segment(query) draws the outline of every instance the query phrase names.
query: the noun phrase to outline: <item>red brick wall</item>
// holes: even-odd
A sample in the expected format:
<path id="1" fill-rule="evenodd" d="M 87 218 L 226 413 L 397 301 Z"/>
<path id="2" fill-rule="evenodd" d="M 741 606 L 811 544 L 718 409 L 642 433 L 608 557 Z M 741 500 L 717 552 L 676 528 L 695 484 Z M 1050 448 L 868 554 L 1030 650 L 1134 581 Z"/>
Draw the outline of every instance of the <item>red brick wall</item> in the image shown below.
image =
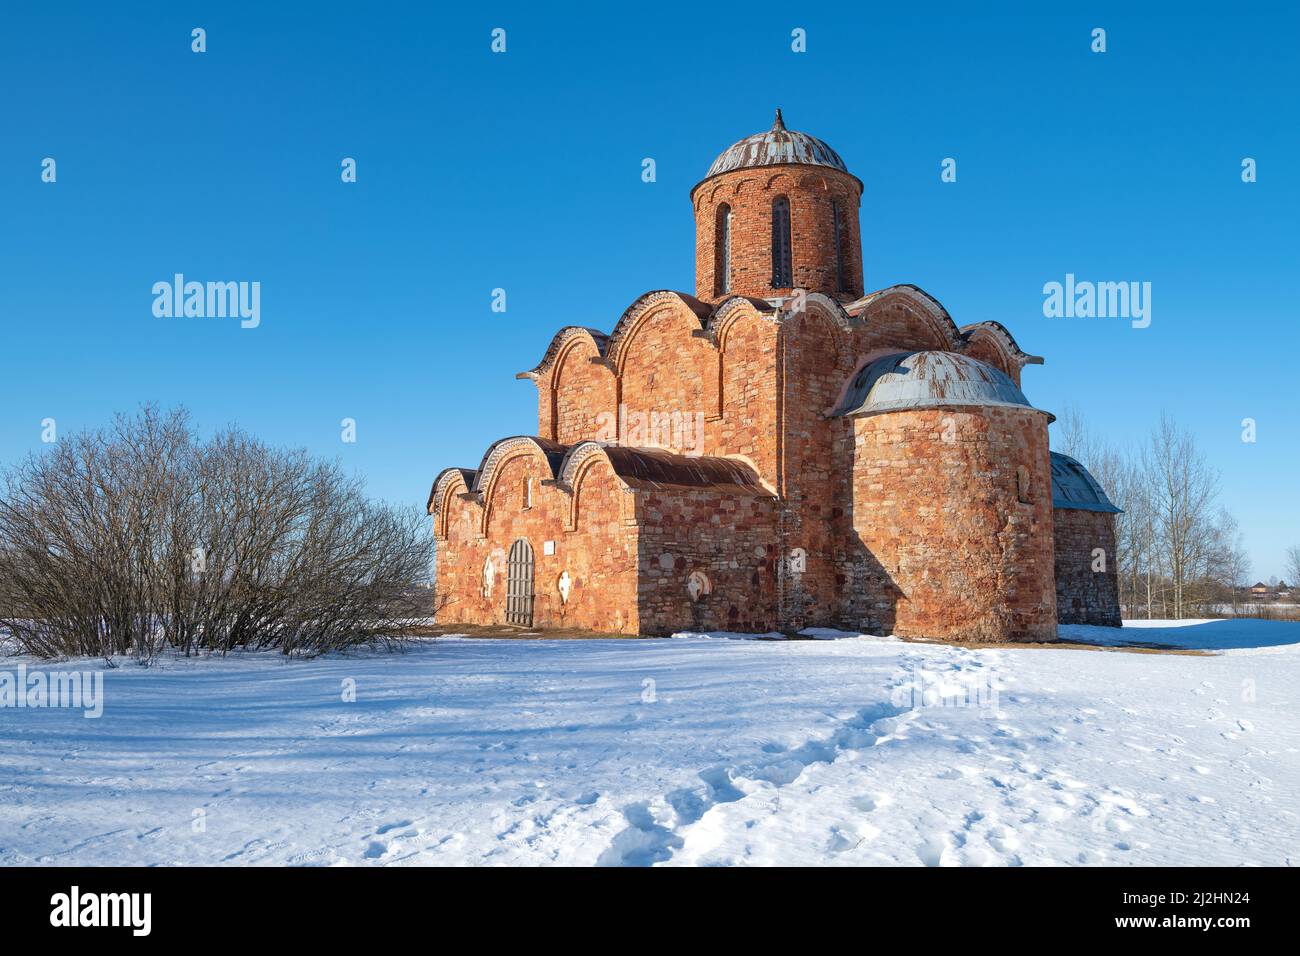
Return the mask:
<path id="1" fill-rule="evenodd" d="M 777 442 L 778 378 L 777 361 L 779 325 L 749 309 L 740 309 L 735 319 L 723 330 L 720 341 L 721 385 L 721 418 L 706 424 L 709 453 L 716 455 L 733 455 L 741 457 L 752 465 L 769 487 L 775 489 L 778 475 Z"/>
<path id="2" fill-rule="evenodd" d="M 843 549 L 846 507 L 853 464 L 847 456 L 833 454 L 833 435 L 843 430 L 843 422 L 828 415 L 856 361 L 850 334 L 818 306 L 810 306 L 805 312 L 789 317 L 781 327 L 782 354 L 781 487 L 784 507 L 781 524 L 781 551 L 788 560 L 795 548 L 805 552 L 805 570 L 796 574 L 786 565 L 781 568 L 782 619 L 789 630 L 812 626 L 833 626 L 841 622 L 842 612 L 836 555 Z"/>
<path id="3" fill-rule="evenodd" d="M 863 322 L 853 330 L 855 347 L 861 355 L 875 354 L 884 351 L 934 350 L 953 350 L 955 347 L 943 323 L 905 293 L 893 293 L 871 301 L 861 316 Z"/>
<path id="4" fill-rule="evenodd" d="M 1073 509 L 1054 509 L 1054 545 L 1058 619 L 1060 623 L 1121 626 L 1115 553 L 1114 516 L 1110 513 Z M 1102 549 L 1105 557 L 1104 571 L 1094 571 L 1094 549 Z"/>
<path id="5" fill-rule="evenodd" d="M 980 362 L 1000 370 L 1009 376 L 1016 385 L 1020 386 L 1021 368 L 1019 364 L 1009 360 L 1006 354 L 987 337 L 979 336 L 970 341 L 965 350 L 966 354 Z"/>
<path id="6" fill-rule="evenodd" d="M 875 626 L 901 635 L 959 640 L 1050 640 L 1055 638 L 1055 587 L 1053 577 L 1052 515 L 1046 415 L 1029 409 L 993 407 L 978 409 L 931 409 L 894 412 L 855 418 L 851 535 L 844 576 L 855 585 L 847 595 L 848 612 L 865 626 Z M 1028 468 L 1028 503 L 1019 501 L 1016 468 Z"/>
<path id="7" fill-rule="evenodd" d="M 642 634 L 668 634 L 685 629 L 765 632 L 778 628 L 776 609 L 776 505 L 774 499 L 746 492 L 727 492 L 711 489 L 637 491 L 637 513 L 641 526 L 638 544 L 641 566 L 640 622 Z M 713 587 L 709 596 L 693 601 L 686 588 L 690 573 L 703 570 Z"/>
<path id="8" fill-rule="evenodd" d="M 568 531 L 573 498 L 555 486 L 540 484 L 550 477 L 550 467 L 538 452 L 522 451 L 501 461 L 487 498 L 488 522 L 486 538 L 478 537 L 482 509 L 474 502 L 452 501 L 447 540 L 438 541 L 436 596 L 439 623 L 503 624 L 506 618 L 507 555 L 514 540 L 525 537 L 534 549 L 534 627 L 577 627 L 615 633 L 637 633 L 636 527 L 626 520 L 632 513 L 628 493 L 605 460 L 595 461 L 577 484 L 577 528 Z M 483 564 L 489 554 L 494 555 L 497 573 L 491 596 L 483 595 Z M 568 603 L 561 602 L 557 580 L 565 569 L 573 580 Z M 532 507 L 524 509 L 525 480 L 533 478 Z M 544 554 L 547 540 L 555 543 L 555 554 Z"/>
<path id="9" fill-rule="evenodd" d="M 669 428 L 667 436 L 661 431 L 654 446 L 684 453 L 721 454 L 709 446 L 706 429 L 704 443 L 697 441 L 698 425 L 717 412 L 718 354 L 711 341 L 691 335 L 701 327 L 698 318 L 680 305 L 666 304 L 650 309 L 630 331 L 620 347 L 617 359 L 619 370 L 619 399 L 630 422 L 634 416 L 676 416 L 690 425 L 676 434 Z M 631 436 L 631 445 L 646 445 Z M 703 448 L 691 448 L 691 443 L 704 444 Z"/>
<path id="10" fill-rule="evenodd" d="M 539 483 L 551 474 L 543 456 L 524 448 L 501 459 L 487 493 L 487 535 L 478 535 L 483 511 L 477 502 L 451 498 L 444 537 L 439 537 L 437 591 L 439 623 L 506 624 L 507 555 L 516 538 L 527 538 L 534 551 L 534 628 L 582 628 L 617 633 L 667 634 L 684 629 L 767 631 L 778 627 L 776 592 L 776 500 L 748 489 L 628 487 L 601 456 L 594 456 L 576 477 L 576 527 L 569 531 L 574 498 L 558 487 Z M 706 573 L 711 592 L 696 601 L 688 594 L 687 581 L 694 570 Z M 491 595 L 484 594 L 483 565 L 489 554 L 494 556 L 496 576 Z M 558 577 L 567 570 L 572 581 L 568 603 L 560 601 Z M 525 508 L 525 480 L 533 477 L 532 507 Z M 555 554 L 544 554 L 547 540 L 555 542 Z"/>
<path id="11" fill-rule="evenodd" d="M 567 444 L 596 437 L 602 423 L 613 419 L 617 412 L 617 382 L 613 371 L 603 364 L 593 363 L 592 359 L 600 359 L 595 343 L 584 337 L 575 337 L 559 356 L 546 382 L 539 382 L 539 391 L 550 398 L 554 409 L 551 429 L 540 433 Z"/>
<path id="12" fill-rule="evenodd" d="M 863 288 L 859 213 L 861 186 L 854 177 L 836 170 L 792 167 L 769 167 L 737 170 L 714 177 L 697 186 L 692 195 L 696 224 L 696 299 L 715 302 L 732 294 L 764 298 L 789 294 L 795 288 L 821 292 L 848 300 L 862 296 Z M 793 287 L 772 287 L 772 201 L 783 194 L 790 201 Z M 732 207 L 731 252 L 731 292 L 718 292 L 715 262 L 719 207 L 725 203 Z M 840 204 L 845 254 L 845 292 L 841 293 L 837 282 L 836 255 L 832 201 Z"/>
<path id="13" fill-rule="evenodd" d="M 481 570 L 488 551 L 487 542 L 480 535 L 482 509 L 476 501 L 462 499 L 460 495 L 468 490 L 459 478 L 448 491 L 445 503 L 445 522 L 441 515 L 434 515 L 436 554 L 435 594 L 436 618 L 441 623 L 471 623 L 487 617 L 487 608 L 480 599 Z"/>

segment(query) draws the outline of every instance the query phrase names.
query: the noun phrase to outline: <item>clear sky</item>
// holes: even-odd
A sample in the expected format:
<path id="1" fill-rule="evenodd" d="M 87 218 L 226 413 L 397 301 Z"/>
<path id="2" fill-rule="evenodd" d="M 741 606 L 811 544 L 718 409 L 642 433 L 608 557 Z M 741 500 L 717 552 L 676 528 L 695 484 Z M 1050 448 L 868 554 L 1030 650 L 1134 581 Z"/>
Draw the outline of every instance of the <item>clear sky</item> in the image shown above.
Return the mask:
<path id="1" fill-rule="evenodd" d="M 1137 441 L 1166 409 L 1193 432 L 1223 476 L 1223 503 L 1240 518 L 1256 578 L 1283 574 L 1283 549 L 1300 542 L 1297 281 L 1300 168 L 1296 12 L 1256 5 L 1176 6 L 1177 13 L 1130 13 L 1133 4 L 1026 4 L 990 13 L 984 4 L 654 4 L 609 6 L 377 4 L 6 4 L 0 15 L 0 269 L 4 299 L 4 370 L 0 377 L 0 462 L 40 447 L 41 420 L 54 417 L 60 432 L 97 424 L 146 400 L 187 405 L 204 429 L 235 422 L 272 443 L 301 445 L 362 472 L 375 496 L 422 507 L 435 473 L 447 465 L 475 467 L 492 439 L 536 430 L 535 387 L 512 376 L 536 363 L 558 326 L 583 323 L 608 330 L 637 295 L 658 288 L 693 291 L 693 224 L 687 192 L 729 143 L 769 126 L 777 105 L 789 126 L 827 140 L 865 184 L 862 214 L 867 289 L 911 281 L 941 300 L 959 324 L 995 318 L 1047 365 L 1025 369 L 1025 393 L 1048 411 L 1076 402 L 1097 434 Z M 1151 327 L 1135 330 L 1126 319 L 1044 318 L 1043 283 L 1078 279 L 1152 283 Z M 193 280 L 261 282 L 261 321 L 154 317 L 152 286 L 178 272 Z M 957 183 L 941 183 L 940 162 L 957 159 Z M 357 183 L 341 182 L 342 158 L 357 160 Z M 507 289 L 507 313 L 490 311 L 495 287 Z M 506 29 L 506 53 L 491 53 L 491 30 Z M 1106 29 L 1106 53 L 1091 53 L 1093 27 Z M 192 28 L 206 29 L 206 53 L 191 52 Z M 1242 183 L 1244 157 L 1257 160 L 1258 182 Z M 341 441 L 341 419 L 356 419 L 356 443 Z M 43 158 L 56 159 L 56 183 L 41 182 Z M 791 51 L 793 29 L 806 29 L 807 53 Z M 657 182 L 641 181 L 643 158 L 656 159 Z M 1245 417 L 1257 420 L 1258 441 L 1240 440 Z"/>

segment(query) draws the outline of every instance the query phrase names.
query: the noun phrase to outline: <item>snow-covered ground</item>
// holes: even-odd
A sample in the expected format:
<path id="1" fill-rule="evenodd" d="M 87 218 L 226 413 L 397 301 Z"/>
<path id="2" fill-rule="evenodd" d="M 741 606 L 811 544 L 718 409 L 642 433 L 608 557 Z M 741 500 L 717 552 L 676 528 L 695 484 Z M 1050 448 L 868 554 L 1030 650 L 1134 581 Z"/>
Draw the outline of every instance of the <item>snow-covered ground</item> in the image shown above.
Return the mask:
<path id="1" fill-rule="evenodd" d="M 7 864 L 995 864 L 1289 864 L 1300 860 L 1300 624 L 1242 621 L 1141 623 L 1141 629 L 1067 628 L 1066 638 L 1112 642 L 1119 638 L 1211 650 L 1208 655 L 1021 648 L 978 650 L 822 633 L 817 641 L 764 641 L 695 636 L 640 641 L 430 640 L 403 653 L 286 661 L 265 653 L 108 670 L 102 718 L 59 709 L 0 709 L 0 863 Z M 0 670 L 102 668 L 94 663 L 48 665 L 4 657 Z"/>

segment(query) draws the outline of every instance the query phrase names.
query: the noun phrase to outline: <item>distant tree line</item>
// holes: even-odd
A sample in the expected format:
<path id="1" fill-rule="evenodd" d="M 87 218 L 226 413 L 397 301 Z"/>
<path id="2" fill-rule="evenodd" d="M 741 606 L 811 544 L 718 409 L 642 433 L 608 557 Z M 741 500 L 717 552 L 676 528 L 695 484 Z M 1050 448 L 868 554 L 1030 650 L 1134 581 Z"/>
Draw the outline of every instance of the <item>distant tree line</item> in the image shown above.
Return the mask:
<path id="1" fill-rule="evenodd" d="M 1251 605 L 1248 580 L 1251 564 L 1236 519 L 1220 504 L 1220 473 L 1208 463 L 1192 435 L 1164 413 L 1145 440 L 1133 446 L 1121 447 L 1094 439 L 1076 407 L 1067 407 L 1059 421 L 1058 449 L 1084 463 L 1122 512 L 1116 516 L 1116 555 L 1121 606 L 1125 617 L 1172 618 L 1215 616 L 1230 608 L 1232 613 L 1245 613 Z M 1300 580 L 1300 547 L 1291 547 L 1288 556 L 1292 580 Z"/>
<path id="2" fill-rule="evenodd" d="M 337 464 L 313 460 L 304 450 L 276 450 L 233 427 L 202 441 L 183 409 L 165 413 L 148 406 L 135 416 L 118 416 L 110 427 L 71 436 L 9 468 L 0 482 L 0 636 L 22 651 L 45 657 L 83 655 L 151 657 L 168 647 L 182 653 L 254 648 L 314 653 L 366 643 L 400 641 L 427 612 L 433 542 L 424 518 L 416 511 L 368 501 L 359 480 L 346 475 Z"/>

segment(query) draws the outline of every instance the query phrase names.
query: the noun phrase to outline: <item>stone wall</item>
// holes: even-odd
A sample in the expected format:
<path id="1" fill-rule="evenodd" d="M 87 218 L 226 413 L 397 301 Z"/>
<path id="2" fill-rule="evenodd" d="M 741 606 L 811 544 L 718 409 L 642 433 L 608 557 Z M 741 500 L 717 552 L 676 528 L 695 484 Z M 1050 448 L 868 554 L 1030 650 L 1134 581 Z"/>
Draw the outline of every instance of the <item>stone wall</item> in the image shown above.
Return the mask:
<path id="1" fill-rule="evenodd" d="M 833 454 L 833 436 L 844 431 L 844 421 L 828 416 L 855 361 L 850 335 L 824 308 L 812 307 L 782 323 L 781 377 L 783 382 L 779 436 L 781 444 L 780 490 L 782 494 L 781 543 L 786 562 L 781 571 L 781 616 L 783 629 L 795 631 L 812 626 L 836 626 L 842 618 L 841 583 L 835 557 L 843 550 L 852 460 Z M 791 557 L 798 552 L 804 570 L 796 570 Z"/>
<path id="2" fill-rule="evenodd" d="M 626 443 L 634 447 L 658 447 L 686 454 L 717 454 L 704 435 L 706 419 L 717 418 L 719 371 L 717 348 L 708 339 L 692 334 L 701 330 L 699 318 L 688 309 L 671 301 L 648 309 L 629 330 L 614 358 L 617 367 L 618 395 L 629 430 Z"/>
<path id="3" fill-rule="evenodd" d="M 744 490 L 732 492 L 716 489 L 661 489 L 635 492 L 639 525 L 640 585 L 639 613 L 642 634 L 663 635 L 686 629 L 765 632 L 777 629 L 776 572 L 779 556 L 775 530 L 776 499 Z M 704 573 L 708 593 L 693 598 L 687 588 L 693 571 Z"/>
<path id="4" fill-rule="evenodd" d="M 777 359 L 780 325 L 745 304 L 719 333 L 719 407 L 714 418 L 706 423 L 709 454 L 738 456 L 751 464 L 765 482 L 775 489 L 778 472 L 777 422 L 779 386 Z"/>
<path id="5" fill-rule="evenodd" d="M 550 429 L 546 428 L 545 415 L 539 417 L 539 433 L 563 443 L 571 444 L 581 440 L 595 438 L 601 429 L 616 422 L 617 400 L 617 383 L 614 373 L 603 363 L 595 345 L 589 337 L 575 336 L 566 346 L 558 357 L 546 387 L 539 387 L 539 392 L 550 405 Z"/>
<path id="6" fill-rule="evenodd" d="M 1117 627 L 1121 625 L 1115 552 L 1114 515 L 1110 513 L 1077 509 L 1054 509 L 1054 526 L 1055 573 L 1058 621 L 1063 624 L 1088 624 Z M 1104 570 L 1093 570 L 1097 560 L 1094 549 L 1101 549 L 1104 557 Z"/>
<path id="7" fill-rule="evenodd" d="M 637 533 L 627 489 L 605 461 L 593 463 L 576 487 L 575 497 L 552 484 L 550 468 L 542 455 L 524 450 L 500 462 L 483 506 L 457 498 L 450 502 L 445 537 L 437 541 L 437 575 L 435 595 L 439 623 L 506 624 L 507 559 L 512 542 L 522 537 L 531 544 L 534 556 L 535 628 L 581 628 L 613 633 L 638 633 Z M 485 587 L 484 565 L 491 556 L 495 579 L 489 592 Z M 570 586 L 568 602 L 562 601 L 558 581 L 567 570 Z M 481 534 L 484 506 L 487 510 L 486 534 Z M 530 507 L 526 507 L 529 479 L 532 483 Z M 548 540 L 553 543 L 553 554 L 546 554 Z"/>
<path id="8" fill-rule="evenodd" d="M 861 416 L 853 420 L 854 462 L 850 540 L 843 573 L 853 586 L 847 591 L 846 616 L 858 626 L 879 628 L 899 635 L 954 640 L 1053 640 L 1056 622 L 1050 475 L 1046 413 L 1026 408 L 986 407 L 977 409 L 922 409 Z"/>

